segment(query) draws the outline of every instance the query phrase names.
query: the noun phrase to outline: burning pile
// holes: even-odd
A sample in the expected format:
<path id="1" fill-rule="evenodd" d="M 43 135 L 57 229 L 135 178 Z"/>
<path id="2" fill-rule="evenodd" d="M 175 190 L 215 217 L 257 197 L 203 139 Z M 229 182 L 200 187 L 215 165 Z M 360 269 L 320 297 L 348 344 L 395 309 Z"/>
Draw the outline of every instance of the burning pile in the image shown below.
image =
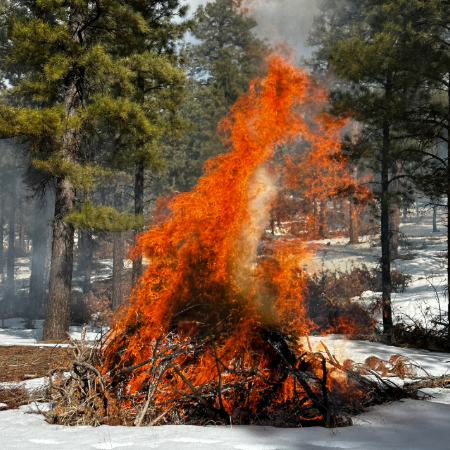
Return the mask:
<path id="1" fill-rule="evenodd" d="M 96 411 L 97 422 L 113 423 L 111 409 L 124 411 L 119 422 L 137 425 L 164 423 L 250 423 L 295 426 L 316 423 L 331 426 L 348 422 L 345 415 L 386 394 L 386 390 L 338 363 L 333 357 L 306 351 L 299 343 L 300 337 L 308 334 L 313 326 L 306 313 L 304 295 L 306 284 L 302 266 L 311 257 L 305 241 L 297 237 L 274 240 L 271 245 L 256 251 L 268 221 L 271 204 L 277 196 L 275 167 L 271 160 L 277 146 L 308 140 L 311 150 L 309 164 L 327 160 L 329 177 L 341 169 L 342 161 L 333 166 L 329 154 L 336 151 L 340 130 L 344 123 L 321 115 L 311 119 L 311 112 L 326 101 L 327 95 L 307 73 L 290 64 L 279 56 L 272 56 L 269 61 L 267 78 L 253 81 L 247 94 L 241 97 L 221 125 L 219 131 L 228 152 L 206 163 L 206 174 L 192 191 L 158 204 L 158 211 L 168 210 L 168 214 L 140 237 L 136 251 L 149 260 L 148 269 L 133 292 L 130 302 L 122 307 L 96 366 L 102 374 L 90 364 L 78 365 L 78 378 L 85 378 L 83 402 L 77 408 L 73 420 L 83 411 Z M 58 415 L 54 412 L 52 421 L 59 422 Z M 63 381 L 65 391 L 70 381 Z"/>

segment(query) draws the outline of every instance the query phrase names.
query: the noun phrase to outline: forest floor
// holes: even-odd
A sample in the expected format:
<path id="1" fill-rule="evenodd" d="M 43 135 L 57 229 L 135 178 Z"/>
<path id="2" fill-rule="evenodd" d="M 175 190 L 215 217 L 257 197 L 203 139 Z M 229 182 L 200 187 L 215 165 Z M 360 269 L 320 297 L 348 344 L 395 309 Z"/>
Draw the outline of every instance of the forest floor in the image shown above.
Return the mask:
<path id="1" fill-rule="evenodd" d="M 17 346 L 2 346 L 0 352 L 0 382 L 6 382 L 11 381 L 18 382 L 35 378 L 44 377 L 53 367 L 62 367 L 67 366 L 70 362 L 70 349 L 58 346 L 36 346 L 32 345 L 24 346 Z"/>

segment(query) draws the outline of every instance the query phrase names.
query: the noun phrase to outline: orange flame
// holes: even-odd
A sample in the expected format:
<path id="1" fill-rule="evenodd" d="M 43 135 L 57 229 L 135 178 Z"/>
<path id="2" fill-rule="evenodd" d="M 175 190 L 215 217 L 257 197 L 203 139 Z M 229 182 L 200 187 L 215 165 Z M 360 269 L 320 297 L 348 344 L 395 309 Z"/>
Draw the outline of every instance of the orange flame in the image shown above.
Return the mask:
<path id="1" fill-rule="evenodd" d="M 105 370 L 128 367 L 142 363 L 152 356 L 152 345 L 159 336 L 172 333 L 173 339 L 178 341 L 199 335 L 224 336 L 216 350 L 220 361 L 244 367 L 257 367 L 266 378 L 256 383 L 249 398 L 250 407 L 258 402 L 258 392 L 267 381 L 278 379 L 277 370 L 271 362 L 273 351 L 257 332 L 261 326 L 278 327 L 295 341 L 310 331 L 312 324 L 307 315 L 303 296 L 306 286 L 302 266 L 311 256 L 302 239 L 280 239 L 269 246 L 257 258 L 257 247 L 268 221 L 270 209 L 276 195 L 277 176 L 273 164 L 269 164 L 277 146 L 296 143 L 300 139 L 311 143 L 311 150 L 303 160 L 306 175 L 313 179 L 317 170 L 327 164 L 328 181 L 342 169 L 340 161 L 336 164 L 328 156 L 337 151 L 339 133 L 345 121 L 334 121 L 325 116 L 311 117 L 311 113 L 327 101 L 327 94 L 309 74 L 289 63 L 277 54 L 270 57 L 267 78 L 252 81 L 248 92 L 240 98 L 219 126 L 219 133 L 228 152 L 205 163 L 205 174 L 193 190 L 158 204 L 158 222 L 140 236 L 135 252 L 143 254 L 149 262 L 148 268 L 133 292 L 130 301 L 118 313 L 105 354 Z M 217 368 L 213 355 L 206 353 L 194 363 L 186 366 L 187 355 L 180 358 L 180 367 L 186 367 L 185 377 L 195 386 L 213 378 Z M 127 381 L 127 393 L 137 392 L 147 376 L 143 368 Z M 163 397 L 169 385 L 172 393 L 182 391 L 184 385 L 182 380 L 171 375 L 157 396 Z M 317 179 L 309 185 L 308 195 L 324 195 L 324 180 Z M 292 396 L 292 378 L 283 382 L 282 389 Z M 286 174 L 290 183 L 298 183 L 293 174 L 288 165 Z M 231 411 L 233 406 L 225 397 L 224 409 Z M 223 382 L 236 376 L 228 371 Z M 164 220 L 161 215 L 164 209 L 170 211 Z M 333 189 L 331 181 L 326 187 L 326 193 Z"/>

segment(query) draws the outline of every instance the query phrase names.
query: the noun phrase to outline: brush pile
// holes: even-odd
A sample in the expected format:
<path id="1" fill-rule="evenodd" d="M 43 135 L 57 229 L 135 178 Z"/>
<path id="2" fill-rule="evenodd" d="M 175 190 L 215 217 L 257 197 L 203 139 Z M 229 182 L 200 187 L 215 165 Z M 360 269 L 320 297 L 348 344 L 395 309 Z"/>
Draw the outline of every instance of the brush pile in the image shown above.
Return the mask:
<path id="1" fill-rule="evenodd" d="M 348 362 L 341 364 L 329 353 L 303 352 L 277 330 L 259 330 L 264 350 L 270 355 L 268 367 L 252 367 L 244 365 L 241 360 L 223 361 L 217 356 L 224 337 L 206 336 L 181 340 L 172 334 L 166 334 L 151 344 L 152 357 L 137 365 L 127 367 L 111 373 L 102 374 L 102 347 L 100 342 L 90 347 L 83 341 L 74 343 L 74 357 L 71 366 L 53 369 L 49 375 L 50 400 L 56 404 L 46 415 L 47 421 L 54 424 L 97 426 L 103 424 L 137 426 L 148 426 L 170 424 L 204 425 L 213 424 L 253 424 L 283 427 L 316 426 L 332 427 L 352 425 L 352 416 L 370 406 L 415 395 L 382 378 L 375 370 Z M 195 374 L 202 360 L 215 361 L 201 385 L 195 383 Z M 128 395 L 124 386 L 137 377 L 144 380 L 134 394 Z"/>
<path id="2" fill-rule="evenodd" d="M 300 179 L 309 186 L 304 196 L 324 202 L 338 189 L 351 183 L 345 158 L 333 158 L 341 147 L 341 133 L 348 120 L 330 118 L 317 110 L 329 99 L 326 91 L 308 74 L 276 54 L 268 60 L 267 77 L 253 81 L 218 127 L 226 153 L 205 163 L 205 172 L 192 191 L 157 201 L 154 225 L 140 235 L 130 257 L 143 257 L 150 263 L 125 304 L 116 312 L 110 334 L 104 342 L 93 349 L 78 345 L 78 353 L 70 368 L 61 368 L 51 387 L 57 407 L 47 416 L 51 423 L 97 425 L 102 423 L 134 425 L 179 424 L 252 424 L 293 427 L 319 424 L 328 427 L 349 425 L 352 415 L 369 405 L 405 396 L 404 392 L 373 375 L 361 375 L 351 364 L 341 365 L 332 356 L 305 350 L 299 343 L 301 337 L 309 335 L 317 326 L 308 316 L 306 296 L 308 281 L 303 267 L 312 257 L 307 234 L 279 237 L 262 251 L 260 243 L 278 192 L 277 179 L 284 175 L 286 185 L 295 186 Z M 285 163 L 278 173 L 273 161 L 277 147 L 299 143 L 308 149 L 294 166 Z M 314 228 L 313 223 L 305 219 L 306 228 Z"/>

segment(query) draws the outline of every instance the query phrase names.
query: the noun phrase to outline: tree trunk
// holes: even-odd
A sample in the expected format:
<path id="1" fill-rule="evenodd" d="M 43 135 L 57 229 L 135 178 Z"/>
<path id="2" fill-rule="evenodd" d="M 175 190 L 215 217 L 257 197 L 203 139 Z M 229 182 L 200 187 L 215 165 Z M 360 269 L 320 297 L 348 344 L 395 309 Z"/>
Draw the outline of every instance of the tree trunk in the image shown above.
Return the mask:
<path id="1" fill-rule="evenodd" d="M 400 214 L 400 210 L 397 204 L 393 203 L 391 205 L 391 210 L 389 219 L 390 255 L 391 261 L 395 260 L 398 256 L 398 245 L 399 230 Z"/>
<path id="2" fill-rule="evenodd" d="M 6 212 L 5 203 L 5 199 L 3 196 L 1 200 L 0 213 L 0 265 L 1 281 L 3 284 L 4 278 L 4 236 L 5 216 Z"/>
<path id="3" fill-rule="evenodd" d="M 327 220 L 326 216 L 327 210 L 327 199 L 322 199 L 320 206 L 319 228 L 319 238 L 323 239 L 326 237 L 327 227 Z"/>
<path id="4" fill-rule="evenodd" d="M 92 265 L 93 241 L 91 233 L 84 231 L 79 231 L 79 247 L 81 255 L 81 267 L 83 271 L 84 276 L 83 287 L 83 293 L 86 294 L 91 291 Z"/>
<path id="5" fill-rule="evenodd" d="M 391 343 L 392 324 L 393 326 L 392 318 L 391 295 L 392 290 L 391 277 L 390 239 L 389 221 L 390 217 L 389 169 L 390 151 L 390 129 L 389 125 L 386 121 L 383 128 L 383 141 L 381 177 L 381 236 L 382 258 L 382 301 L 383 323 L 383 333 L 387 342 Z"/>
<path id="6" fill-rule="evenodd" d="M 124 253 L 123 250 L 123 236 L 120 231 L 113 234 L 113 274 L 112 305 L 114 310 L 118 309 L 122 302 L 122 277 Z M 123 200 L 123 190 L 120 186 L 118 186 L 114 195 L 114 205 L 116 209 L 121 212 Z"/>
<path id="7" fill-rule="evenodd" d="M 437 227 L 437 212 L 438 208 L 439 207 L 435 206 L 433 208 L 433 232 L 435 233 L 439 232 L 438 228 Z"/>
<path id="8" fill-rule="evenodd" d="M 137 216 L 141 215 L 142 217 L 144 213 L 144 165 L 142 161 L 137 163 L 135 169 L 135 215 Z M 137 282 L 142 275 L 142 255 L 137 255 L 133 262 L 133 285 Z M 143 230 L 135 230 L 135 236 L 137 236 Z"/>
<path id="9" fill-rule="evenodd" d="M 48 216 L 39 201 L 36 201 L 34 219 L 33 241 L 31 264 L 31 270 L 29 292 L 29 298 L 30 316 L 35 319 L 42 317 L 43 313 L 44 288 L 45 268 L 45 257 L 47 250 L 47 234 L 46 232 Z"/>
<path id="10" fill-rule="evenodd" d="M 390 257 L 392 262 L 398 255 L 398 243 L 399 237 L 400 215 L 399 201 L 400 189 L 400 183 L 398 179 L 393 180 L 395 181 L 391 181 L 389 188 L 391 193 L 390 200 L 389 232 L 390 234 Z"/>
<path id="11" fill-rule="evenodd" d="M 353 197 L 351 198 L 350 199 L 350 217 L 349 224 L 350 222 L 349 230 L 350 244 L 358 244 L 359 242 L 359 237 L 358 214 L 358 209 L 357 204 L 356 206 L 354 202 Z"/>
<path id="12" fill-rule="evenodd" d="M 69 330 L 70 324 L 70 298 L 72 279 L 73 261 L 74 227 L 63 220 L 72 208 L 74 199 L 74 190 L 70 182 L 65 179 L 60 179 L 57 183 L 55 205 L 55 213 L 53 227 L 52 259 L 51 261 L 49 295 L 45 322 L 43 340 L 63 340 L 67 338 L 66 334 Z"/>
<path id="13" fill-rule="evenodd" d="M 448 287 L 447 292 L 450 293 L 450 235 L 450 161 L 447 159 L 447 257 L 448 255 L 447 264 L 447 285 Z M 448 294 L 448 325 L 447 334 L 448 346 L 450 349 L 450 294 Z M 449 88 L 447 93 L 448 97 L 447 99 L 448 103 L 448 127 L 447 132 L 450 137 L 450 90 Z M 449 138 L 447 148 L 449 156 L 450 154 L 450 140 Z"/>
<path id="14" fill-rule="evenodd" d="M 355 203 L 354 194 L 353 192 L 349 199 L 350 203 L 349 231 L 350 244 L 359 244 L 359 229 L 358 218 L 359 208 Z M 352 171 L 352 179 L 356 186 L 357 176 L 357 169 L 355 166 Z"/>
<path id="15" fill-rule="evenodd" d="M 19 235 L 19 248 L 23 251 L 25 252 L 26 251 L 25 244 L 25 227 L 23 221 L 24 220 L 23 215 L 23 210 L 21 209 L 19 217 L 20 222 Z"/>
<path id="16" fill-rule="evenodd" d="M 74 227 L 63 220 L 72 209 L 75 196 L 75 191 L 68 178 L 62 177 L 57 179 L 55 205 L 55 213 L 53 227 L 52 260 L 50 274 L 49 296 L 43 336 L 43 340 L 63 340 L 67 338 L 66 334 L 69 330 L 70 324 L 70 299 L 73 265 Z M 84 68 L 76 66 L 68 74 L 64 81 L 65 90 L 63 103 L 67 118 L 77 115 L 77 109 L 82 103 L 84 79 Z M 74 162 L 77 148 L 77 129 L 67 126 L 63 134 L 60 153 L 63 160 Z M 84 36 L 80 29 L 83 25 L 85 17 L 75 7 L 71 7 L 70 12 L 69 26 L 71 35 L 75 43 L 82 44 L 84 40 Z"/>
<path id="17" fill-rule="evenodd" d="M 7 259 L 7 271 L 6 292 L 5 296 L 8 310 L 10 309 L 15 293 L 15 282 L 14 278 L 15 260 L 15 228 L 17 193 L 16 180 L 11 183 L 9 218 L 8 246 Z"/>

